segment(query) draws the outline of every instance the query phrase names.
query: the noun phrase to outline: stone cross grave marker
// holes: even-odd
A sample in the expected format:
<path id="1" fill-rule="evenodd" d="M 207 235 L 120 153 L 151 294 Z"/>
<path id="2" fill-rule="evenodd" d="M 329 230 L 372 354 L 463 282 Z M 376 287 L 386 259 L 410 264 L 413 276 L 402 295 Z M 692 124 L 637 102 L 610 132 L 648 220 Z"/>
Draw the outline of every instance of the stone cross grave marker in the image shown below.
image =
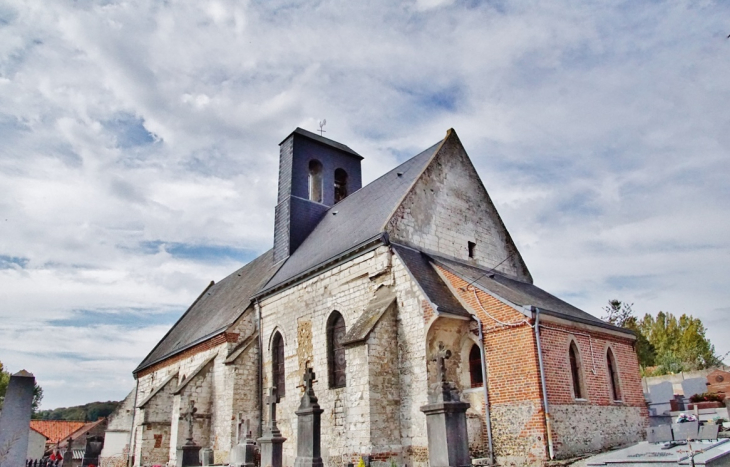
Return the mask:
<path id="1" fill-rule="evenodd" d="M 446 349 L 443 342 L 438 342 L 438 350 L 432 360 L 436 362 L 438 367 L 439 375 L 439 379 L 442 383 L 446 381 L 446 369 L 445 360 L 449 359 L 452 354 L 450 350 Z"/>
<path id="2" fill-rule="evenodd" d="M 243 417 L 243 413 L 239 412 L 237 415 L 236 424 L 236 444 L 239 444 L 243 439 L 243 435 L 242 437 L 241 431 L 245 424 L 246 428 L 246 431 L 248 431 L 248 420 L 244 421 Z"/>
<path id="3" fill-rule="evenodd" d="M 297 437 L 297 456 L 295 460 L 294 467 L 323 467 L 324 465 L 321 456 L 321 415 L 324 411 L 320 407 L 312 386 L 315 381 L 316 374 L 309 366 L 305 371 L 303 378 L 305 383 L 305 390 L 299 408 L 295 412 L 298 418 Z"/>
<path id="4" fill-rule="evenodd" d="M 438 350 L 431 359 L 437 363 L 440 381 L 433 385 L 440 388 L 432 403 L 420 407 L 421 411 L 426 414 L 428 442 L 429 462 L 430 467 L 467 467 L 471 465 L 469 451 L 466 416 L 466 411 L 470 407 L 469 403 L 461 402 L 453 384 L 447 381 L 445 361 L 451 357 L 451 352 L 445 348 L 444 342 L 438 342 Z"/>
<path id="5" fill-rule="evenodd" d="M 264 400 L 265 404 L 269 406 L 269 427 L 272 431 L 277 428 L 276 419 L 276 405 L 280 400 L 278 396 L 276 386 L 274 386 L 269 389 L 269 393 Z"/>
<path id="6" fill-rule="evenodd" d="M 180 416 L 180 420 L 186 421 L 188 425 L 188 433 L 186 445 L 196 445 L 193 441 L 193 434 L 194 422 L 196 418 L 204 418 L 196 413 L 198 410 L 195 406 L 195 400 L 190 400 L 188 405 L 188 409 L 186 412 L 182 412 Z"/>
<path id="7" fill-rule="evenodd" d="M 313 371 L 311 367 L 307 367 L 304 374 L 303 379 L 305 383 L 305 392 L 313 394 L 313 387 L 312 385 L 315 381 L 316 375 L 314 371 Z"/>

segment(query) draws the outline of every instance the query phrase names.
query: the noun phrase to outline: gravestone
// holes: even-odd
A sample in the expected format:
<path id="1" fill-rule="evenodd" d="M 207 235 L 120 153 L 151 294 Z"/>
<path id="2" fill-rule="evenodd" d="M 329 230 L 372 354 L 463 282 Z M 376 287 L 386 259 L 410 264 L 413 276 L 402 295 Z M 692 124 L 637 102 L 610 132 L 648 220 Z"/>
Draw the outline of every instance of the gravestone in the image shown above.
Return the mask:
<path id="1" fill-rule="evenodd" d="M 34 376 L 23 370 L 11 376 L 6 391 L 2 412 L 0 412 L 0 466 L 21 466 L 25 464 L 28 446 L 33 395 L 35 380 Z"/>
<path id="2" fill-rule="evenodd" d="M 693 422 L 675 423 L 672 426 L 673 435 L 675 441 L 684 440 L 690 439 L 691 440 L 697 439 L 698 433 L 699 425 L 697 421 L 691 421 Z"/>
<path id="3" fill-rule="evenodd" d="M 67 446 L 66 450 L 63 455 L 63 464 L 68 466 L 72 465 L 73 461 L 73 441 L 71 437 L 68 438 Z"/>
<path id="4" fill-rule="evenodd" d="M 707 378 L 690 378 L 682 381 L 682 386 L 685 399 L 689 399 L 693 395 L 707 392 Z"/>
<path id="5" fill-rule="evenodd" d="M 649 386 L 650 400 L 650 408 L 654 415 L 662 415 L 666 412 L 671 411 L 671 405 L 670 401 L 674 399 L 674 393 L 673 386 L 671 382 L 666 381 L 655 385 Z"/>
<path id="6" fill-rule="evenodd" d="M 103 448 L 104 438 L 100 436 L 89 436 L 86 440 L 86 445 L 82 462 L 82 467 L 90 466 L 91 465 L 95 466 L 99 465 L 99 457 Z"/>
<path id="7" fill-rule="evenodd" d="M 261 467 L 282 467 L 283 457 L 283 443 L 287 438 L 282 437 L 281 433 L 277 426 L 276 417 L 276 405 L 279 401 L 277 393 L 276 386 L 269 389 L 269 394 L 264 401 L 269 407 L 269 422 L 265 429 L 262 437 L 258 439 L 261 452 Z"/>
<path id="8" fill-rule="evenodd" d="M 199 456 L 199 461 L 202 466 L 212 466 L 214 463 L 214 452 L 210 447 L 205 447 L 200 449 Z"/>
<path id="9" fill-rule="evenodd" d="M 432 388 L 429 395 L 430 403 L 419 409 L 426 414 L 429 458 L 429 467 L 464 467 L 472 465 L 469 453 L 466 413 L 471 404 L 461 401 L 454 385 L 446 380 L 446 370 L 445 361 L 451 357 L 451 352 L 445 348 L 443 343 L 439 341 L 439 348 L 432 360 L 436 362 L 439 373 L 439 381 Z"/>
<path id="10" fill-rule="evenodd" d="M 673 440 L 671 426 L 669 425 L 661 425 L 663 426 L 649 427 L 646 429 L 647 435 L 647 442 L 652 443 L 659 443 L 671 441 Z"/>
<path id="11" fill-rule="evenodd" d="M 194 467 L 201 466 L 199 456 L 201 447 L 196 444 L 193 440 L 193 430 L 195 418 L 198 418 L 194 400 L 190 400 L 189 403 L 188 410 L 180 414 L 180 419 L 186 421 L 188 426 L 188 436 L 184 445 L 178 447 L 177 464 L 182 467 Z"/>
<path id="12" fill-rule="evenodd" d="M 318 404 L 318 400 L 313 390 L 312 385 L 315 381 L 315 373 L 311 368 L 307 368 L 304 375 L 305 389 L 298 410 L 295 412 L 298 418 L 297 452 L 294 467 L 323 467 L 323 461 L 321 457 L 321 415 L 323 411 Z"/>
<path id="13" fill-rule="evenodd" d="M 241 412 L 237 417 L 236 444 L 231 451 L 229 462 L 231 467 L 255 467 L 255 444 L 252 438 L 249 429 L 248 421 L 244 422 Z"/>

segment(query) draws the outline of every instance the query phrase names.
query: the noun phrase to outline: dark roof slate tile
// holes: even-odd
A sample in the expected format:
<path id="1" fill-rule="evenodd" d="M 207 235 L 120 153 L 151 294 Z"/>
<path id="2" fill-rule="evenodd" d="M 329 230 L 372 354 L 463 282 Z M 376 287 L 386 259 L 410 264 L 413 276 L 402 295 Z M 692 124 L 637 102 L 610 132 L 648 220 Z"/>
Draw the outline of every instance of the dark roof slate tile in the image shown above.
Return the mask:
<path id="1" fill-rule="evenodd" d="M 135 373 L 151 365 L 222 332 L 236 320 L 250 304 L 251 298 L 257 290 L 269 280 L 278 268 L 273 265 L 273 250 L 269 250 L 219 282 L 209 287 L 191 306 L 136 369 Z"/>
<path id="2" fill-rule="evenodd" d="M 439 142 L 357 191 L 329 209 L 314 230 L 284 263 L 279 270 L 264 288 L 264 290 L 276 287 L 352 248 L 384 232 L 385 225 L 405 195 L 423 172 L 441 143 Z"/>

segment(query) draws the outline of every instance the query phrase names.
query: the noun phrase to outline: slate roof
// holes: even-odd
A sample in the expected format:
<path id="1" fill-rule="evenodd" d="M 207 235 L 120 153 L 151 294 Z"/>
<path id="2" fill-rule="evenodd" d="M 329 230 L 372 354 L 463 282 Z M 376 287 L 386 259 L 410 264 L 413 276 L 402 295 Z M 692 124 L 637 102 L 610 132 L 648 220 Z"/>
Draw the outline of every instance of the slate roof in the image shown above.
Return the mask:
<path id="1" fill-rule="evenodd" d="M 385 229 L 385 225 L 394 211 L 425 169 L 442 142 L 439 142 L 360 189 L 329 209 L 314 230 L 284 263 L 284 264 L 262 290 L 270 289 L 283 284 L 299 275 L 324 263 L 342 253 L 382 234 Z"/>
<path id="2" fill-rule="evenodd" d="M 321 136 L 298 127 L 294 131 L 287 136 L 280 144 L 281 144 L 293 134 L 297 134 L 314 140 L 319 142 L 333 147 L 357 157 L 362 160 L 364 158 L 347 146 L 343 144 L 325 137 Z"/>
<path id="3" fill-rule="evenodd" d="M 472 283 L 487 292 L 518 306 L 525 307 L 533 306 L 539 308 L 540 312 L 564 318 L 571 321 L 585 323 L 628 334 L 634 335 L 633 331 L 611 325 L 541 289 L 535 285 L 504 276 L 492 270 L 479 268 L 449 259 L 431 255 L 433 262 L 468 282 Z"/>
<path id="4" fill-rule="evenodd" d="M 454 296 L 445 283 L 431 265 L 431 260 L 429 256 L 417 250 L 394 243 L 392 243 L 392 246 L 398 256 L 403 262 L 408 270 L 419 285 L 426 296 L 437 308 L 437 313 L 447 313 L 458 316 L 467 317 L 471 318 L 471 315 Z"/>
<path id="5" fill-rule="evenodd" d="M 342 340 L 342 344 L 346 346 L 364 342 L 380 319 L 396 300 L 396 293 L 389 287 L 383 286 L 376 290 L 376 291 L 363 312 L 354 325 L 352 325 Z"/>
<path id="6" fill-rule="evenodd" d="M 273 262 L 273 250 L 269 250 L 219 282 L 210 286 L 190 307 L 150 353 L 134 371 L 134 373 L 222 332 L 235 321 L 250 304 L 251 298 L 257 290 L 270 279 L 277 269 Z"/>

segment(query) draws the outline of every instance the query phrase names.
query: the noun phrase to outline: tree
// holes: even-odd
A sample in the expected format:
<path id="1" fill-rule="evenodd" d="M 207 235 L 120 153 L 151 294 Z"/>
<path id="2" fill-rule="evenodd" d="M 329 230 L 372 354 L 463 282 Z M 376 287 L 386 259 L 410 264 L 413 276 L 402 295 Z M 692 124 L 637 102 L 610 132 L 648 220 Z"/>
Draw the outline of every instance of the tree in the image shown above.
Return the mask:
<path id="1" fill-rule="evenodd" d="M 6 371 L 1 361 L 0 363 L 0 409 L 1 409 L 10 379 L 11 373 L 8 371 Z M 36 383 L 34 387 L 33 393 L 32 408 L 32 413 L 35 414 L 38 410 L 40 406 L 41 401 L 43 397 L 43 391 L 41 387 Z"/>
<path id="2" fill-rule="evenodd" d="M 669 372 L 677 372 L 668 369 L 671 367 L 678 367 L 675 361 L 681 364 L 681 371 L 689 371 L 703 369 L 716 366 L 722 363 L 715 351 L 714 347 L 706 336 L 706 330 L 701 320 L 690 315 L 683 314 L 678 318 L 670 313 L 665 313 L 660 311 L 655 318 L 647 313 L 639 324 L 641 331 L 656 348 L 657 364 Z"/>
<path id="3" fill-rule="evenodd" d="M 601 319 L 616 326 L 624 327 L 629 319 L 633 318 L 633 303 L 630 304 L 616 299 L 611 299 L 603 309 L 606 314 Z"/>
<path id="4" fill-rule="evenodd" d="M 645 374 L 660 375 L 708 368 L 722 364 L 721 359 L 715 353 L 714 347 L 706 336 L 706 330 L 700 319 L 684 314 L 678 318 L 671 314 L 660 311 L 655 318 L 647 313 L 640 321 L 633 313 L 632 305 L 613 298 L 604 309 L 605 314 L 602 319 L 612 324 L 633 330 L 637 336 L 635 347 L 640 366 Z"/>

